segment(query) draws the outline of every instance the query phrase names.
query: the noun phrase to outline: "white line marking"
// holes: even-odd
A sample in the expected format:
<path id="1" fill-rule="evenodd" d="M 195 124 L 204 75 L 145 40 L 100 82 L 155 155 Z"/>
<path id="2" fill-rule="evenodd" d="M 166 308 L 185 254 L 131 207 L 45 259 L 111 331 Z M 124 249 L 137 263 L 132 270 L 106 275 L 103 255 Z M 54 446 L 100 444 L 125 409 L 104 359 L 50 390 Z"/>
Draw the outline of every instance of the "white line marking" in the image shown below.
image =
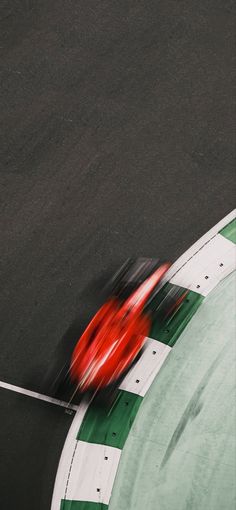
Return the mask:
<path id="1" fill-rule="evenodd" d="M 6 382 L 0 381 L 0 388 L 1 388 L 23 394 L 24 395 L 53 404 L 66 408 L 71 409 L 76 411 L 78 410 L 78 406 L 77 405 L 69 404 L 67 402 L 56 399 L 30 390 L 7 383 Z"/>

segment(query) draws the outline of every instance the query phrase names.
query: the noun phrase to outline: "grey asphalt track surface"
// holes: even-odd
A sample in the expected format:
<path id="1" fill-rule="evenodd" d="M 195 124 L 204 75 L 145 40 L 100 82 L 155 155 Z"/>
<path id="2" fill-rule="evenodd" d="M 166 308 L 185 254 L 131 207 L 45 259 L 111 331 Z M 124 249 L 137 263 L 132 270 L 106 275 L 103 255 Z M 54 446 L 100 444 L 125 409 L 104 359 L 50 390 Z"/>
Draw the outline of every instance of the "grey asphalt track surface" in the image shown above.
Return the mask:
<path id="1" fill-rule="evenodd" d="M 0 293 L 0 339 L 1 345 L 0 380 L 39 391 L 48 362 L 59 340 L 73 322 L 92 312 L 96 292 L 90 284 L 131 255 L 157 256 L 174 260 L 235 206 L 233 99 L 234 14 L 232 1 L 112 1 L 44 0 L 2 1 L 0 8 L 0 110 L 1 114 L 0 151 L 0 234 L 1 244 Z M 48 510 L 59 456 L 71 418 L 63 410 L 0 390 L 1 419 L 0 506 L 6 510 Z"/>

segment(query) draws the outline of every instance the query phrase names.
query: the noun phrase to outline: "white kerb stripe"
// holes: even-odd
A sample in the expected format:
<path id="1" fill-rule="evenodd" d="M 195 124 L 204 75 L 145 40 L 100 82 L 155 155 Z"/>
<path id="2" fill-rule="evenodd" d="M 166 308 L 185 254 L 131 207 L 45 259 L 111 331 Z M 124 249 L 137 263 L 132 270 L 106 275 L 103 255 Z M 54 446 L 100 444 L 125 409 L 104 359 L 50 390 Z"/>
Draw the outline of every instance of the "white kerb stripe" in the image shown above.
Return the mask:
<path id="1" fill-rule="evenodd" d="M 186 264 L 188 264 L 191 259 L 195 256 L 198 251 L 200 250 L 222 230 L 226 226 L 232 221 L 236 218 L 236 209 L 232 211 L 205 234 L 197 241 L 185 252 L 184 252 L 170 268 L 167 272 L 163 279 L 163 285 L 166 281 L 170 281 L 173 276 Z"/>
<path id="2" fill-rule="evenodd" d="M 236 266 L 236 245 L 232 242 L 220 234 L 217 234 L 194 255 L 171 279 L 170 283 L 184 287 L 205 296 L 224 278 L 234 270 Z"/>
<path id="3" fill-rule="evenodd" d="M 110 499 L 112 489 L 120 458 L 121 450 L 113 447 L 81 441 L 78 442 L 73 461 L 73 465 L 69 479 L 66 494 L 66 499 L 81 501 L 87 501 L 108 504 Z"/>
<path id="4" fill-rule="evenodd" d="M 145 349 L 141 357 L 134 366 L 129 372 L 124 379 L 121 384 L 119 388 L 139 395 L 143 397 L 145 395 L 168 355 L 171 350 L 171 347 L 163 343 L 153 339 L 147 337 L 145 344 Z"/>

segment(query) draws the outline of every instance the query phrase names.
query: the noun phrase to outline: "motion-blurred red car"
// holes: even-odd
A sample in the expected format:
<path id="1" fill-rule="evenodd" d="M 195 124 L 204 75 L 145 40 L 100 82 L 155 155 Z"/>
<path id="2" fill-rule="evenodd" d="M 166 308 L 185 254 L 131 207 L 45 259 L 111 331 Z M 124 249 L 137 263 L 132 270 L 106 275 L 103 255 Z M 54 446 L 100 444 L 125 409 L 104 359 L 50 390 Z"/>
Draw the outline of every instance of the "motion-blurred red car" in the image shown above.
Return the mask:
<path id="1" fill-rule="evenodd" d="M 130 259 L 115 276 L 112 283 L 111 295 L 94 316 L 75 346 L 70 363 L 70 376 L 78 391 L 83 393 L 89 390 L 97 391 L 118 383 L 139 357 L 146 338 L 149 334 L 151 327 L 151 318 L 145 307 L 152 297 L 157 291 L 164 276 L 171 264 L 167 262 L 161 263 L 152 259 L 141 259 L 134 260 Z M 185 296 L 184 292 L 181 296 L 177 296 L 171 304 L 169 299 L 168 309 L 164 306 L 167 313 L 178 307 Z"/>

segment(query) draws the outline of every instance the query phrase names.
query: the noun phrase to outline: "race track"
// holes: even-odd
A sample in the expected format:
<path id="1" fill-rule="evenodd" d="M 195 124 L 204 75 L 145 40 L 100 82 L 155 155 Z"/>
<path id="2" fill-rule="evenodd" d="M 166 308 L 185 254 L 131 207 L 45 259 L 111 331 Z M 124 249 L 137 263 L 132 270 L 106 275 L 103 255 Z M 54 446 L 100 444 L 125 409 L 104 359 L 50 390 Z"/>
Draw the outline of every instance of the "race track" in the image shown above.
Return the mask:
<path id="1" fill-rule="evenodd" d="M 1 131 L 0 136 L 0 224 L 1 254 L 0 291 L 1 337 L 0 380 L 39 392 L 48 361 L 58 341 L 76 318 L 78 322 L 94 310 L 94 292 L 90 284 L 132 254 L 154 256 L 174 260 L 235 206 L 233 99 L 233 5 L 231 1 L 205 2 L 142 1 L 138 2 L 79 1 L 14 0 L 0 4 Z M 0 507 L 5 509 L 49 510 L 58 460 L 72 417 L 60 408 L 0 389 L 1 420 Z"/>

